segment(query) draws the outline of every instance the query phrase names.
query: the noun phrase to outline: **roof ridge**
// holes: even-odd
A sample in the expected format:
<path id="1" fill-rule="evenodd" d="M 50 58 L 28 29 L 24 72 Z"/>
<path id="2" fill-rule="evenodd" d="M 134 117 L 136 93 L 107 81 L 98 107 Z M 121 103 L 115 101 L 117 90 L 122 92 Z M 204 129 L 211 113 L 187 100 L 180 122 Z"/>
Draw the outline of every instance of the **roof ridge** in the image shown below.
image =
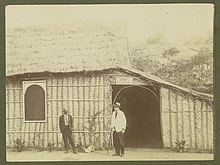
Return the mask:
<path id="1" fill-rule="evenodd" d="M 117 65 L 117 67 L 123 69 L 134 73 L 139 74 L 144 77 L 148 79 L 150 79 L 165 85 L 181 90 L 191 94 L 204 97 L 213 99 L 213 95 L 205 93 L 194 91 L 196 90 L 189 89 L 182 87 L 179 86 L 168 82 L 156 76 L 149 73 L 147 73 L 140 71 L 136 69 L 130 68 L 123 66 Z"/>

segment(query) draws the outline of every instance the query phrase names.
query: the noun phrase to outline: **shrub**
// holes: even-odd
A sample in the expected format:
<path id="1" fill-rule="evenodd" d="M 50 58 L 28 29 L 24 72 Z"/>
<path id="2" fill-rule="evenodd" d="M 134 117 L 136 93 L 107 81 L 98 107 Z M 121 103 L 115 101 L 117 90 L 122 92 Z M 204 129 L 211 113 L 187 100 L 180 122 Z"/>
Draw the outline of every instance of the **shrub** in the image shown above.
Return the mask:
<path id="1" fill-rule="evenodd" d="M 22 141 L 22 140 L 18 138 L 15 140 L 15 144 L 14 148 L 17 149 L 18 152 L 20 152 L 24 150 L 24 145 L 25 141 Z"/>
<path id="2" fill-rule="evenodd" d="M 175 143 L 177 147 L 177 151 L 180 153 L 183 153 L 184 150 L 186 145 L 186 141 L 184 140 L 180 141 L 176 141 Z"/>

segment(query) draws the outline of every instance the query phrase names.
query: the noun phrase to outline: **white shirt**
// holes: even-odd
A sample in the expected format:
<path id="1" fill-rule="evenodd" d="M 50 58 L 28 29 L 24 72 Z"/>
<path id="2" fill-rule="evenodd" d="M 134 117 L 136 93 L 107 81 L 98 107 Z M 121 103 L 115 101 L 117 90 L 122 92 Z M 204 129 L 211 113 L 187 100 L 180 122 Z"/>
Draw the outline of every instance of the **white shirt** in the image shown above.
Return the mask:
<path id="1" fill-rule="evenodd" d="M 68 114 L 67 114 L 65 115 L 64 116 L 64 120 L 65 126 L 69 125 L 68 120 Z"/>
<path id="2" fill-rule="evenodd" d="M 113 111 L 111 123 L 111 128 L 112 128 L 117 132 L 119 132 L 123 130 L 124 129 L 125 131 L 127 123 L 126 118 L 124 112 L 123 112 L 120 110 L 119 110 L 117 115 L 115 118 L 116 113 L 117 112 Z"/>

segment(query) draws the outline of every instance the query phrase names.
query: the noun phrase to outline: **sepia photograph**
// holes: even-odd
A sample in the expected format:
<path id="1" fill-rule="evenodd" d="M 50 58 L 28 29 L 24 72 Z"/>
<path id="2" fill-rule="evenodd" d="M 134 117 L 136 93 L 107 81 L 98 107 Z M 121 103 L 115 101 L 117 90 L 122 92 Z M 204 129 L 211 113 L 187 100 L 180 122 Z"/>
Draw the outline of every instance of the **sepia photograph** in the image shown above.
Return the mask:
<path id="1" fill-rule="evenodd" d="M 214 160 L 215 144 L 215 117 L 213 95 L 213 44 L 214 4 L 197 3 L 183 4 L 132 4 L 58 5 L 9 5 L 5 6 L 6 74 L 5 81 L 6 117 L 6 162 L 83 161 L 169 161 Z"/>

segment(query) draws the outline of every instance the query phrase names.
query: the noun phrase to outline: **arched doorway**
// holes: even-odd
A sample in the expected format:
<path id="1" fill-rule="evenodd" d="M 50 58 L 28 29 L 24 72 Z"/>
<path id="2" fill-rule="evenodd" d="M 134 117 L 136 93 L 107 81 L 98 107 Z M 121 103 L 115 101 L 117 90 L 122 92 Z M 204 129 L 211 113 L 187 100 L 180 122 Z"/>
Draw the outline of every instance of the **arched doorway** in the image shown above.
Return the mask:
<path id="1" fill-rule="evenodd" d="M 159 90 L 152 87 L 142 86 L 134 86 L 114 85 L 113 88 L 113 101 L 117 101 L 121 103 L 122 107 L 121 109 L 123 110 L 126 116 L 128 125 L 126 130 L 125 137 L 125 143 L 126 147 L 149 148 L 162 148 L 162 139 L 161 134 L 160 117 L 159 94 Z"/>

